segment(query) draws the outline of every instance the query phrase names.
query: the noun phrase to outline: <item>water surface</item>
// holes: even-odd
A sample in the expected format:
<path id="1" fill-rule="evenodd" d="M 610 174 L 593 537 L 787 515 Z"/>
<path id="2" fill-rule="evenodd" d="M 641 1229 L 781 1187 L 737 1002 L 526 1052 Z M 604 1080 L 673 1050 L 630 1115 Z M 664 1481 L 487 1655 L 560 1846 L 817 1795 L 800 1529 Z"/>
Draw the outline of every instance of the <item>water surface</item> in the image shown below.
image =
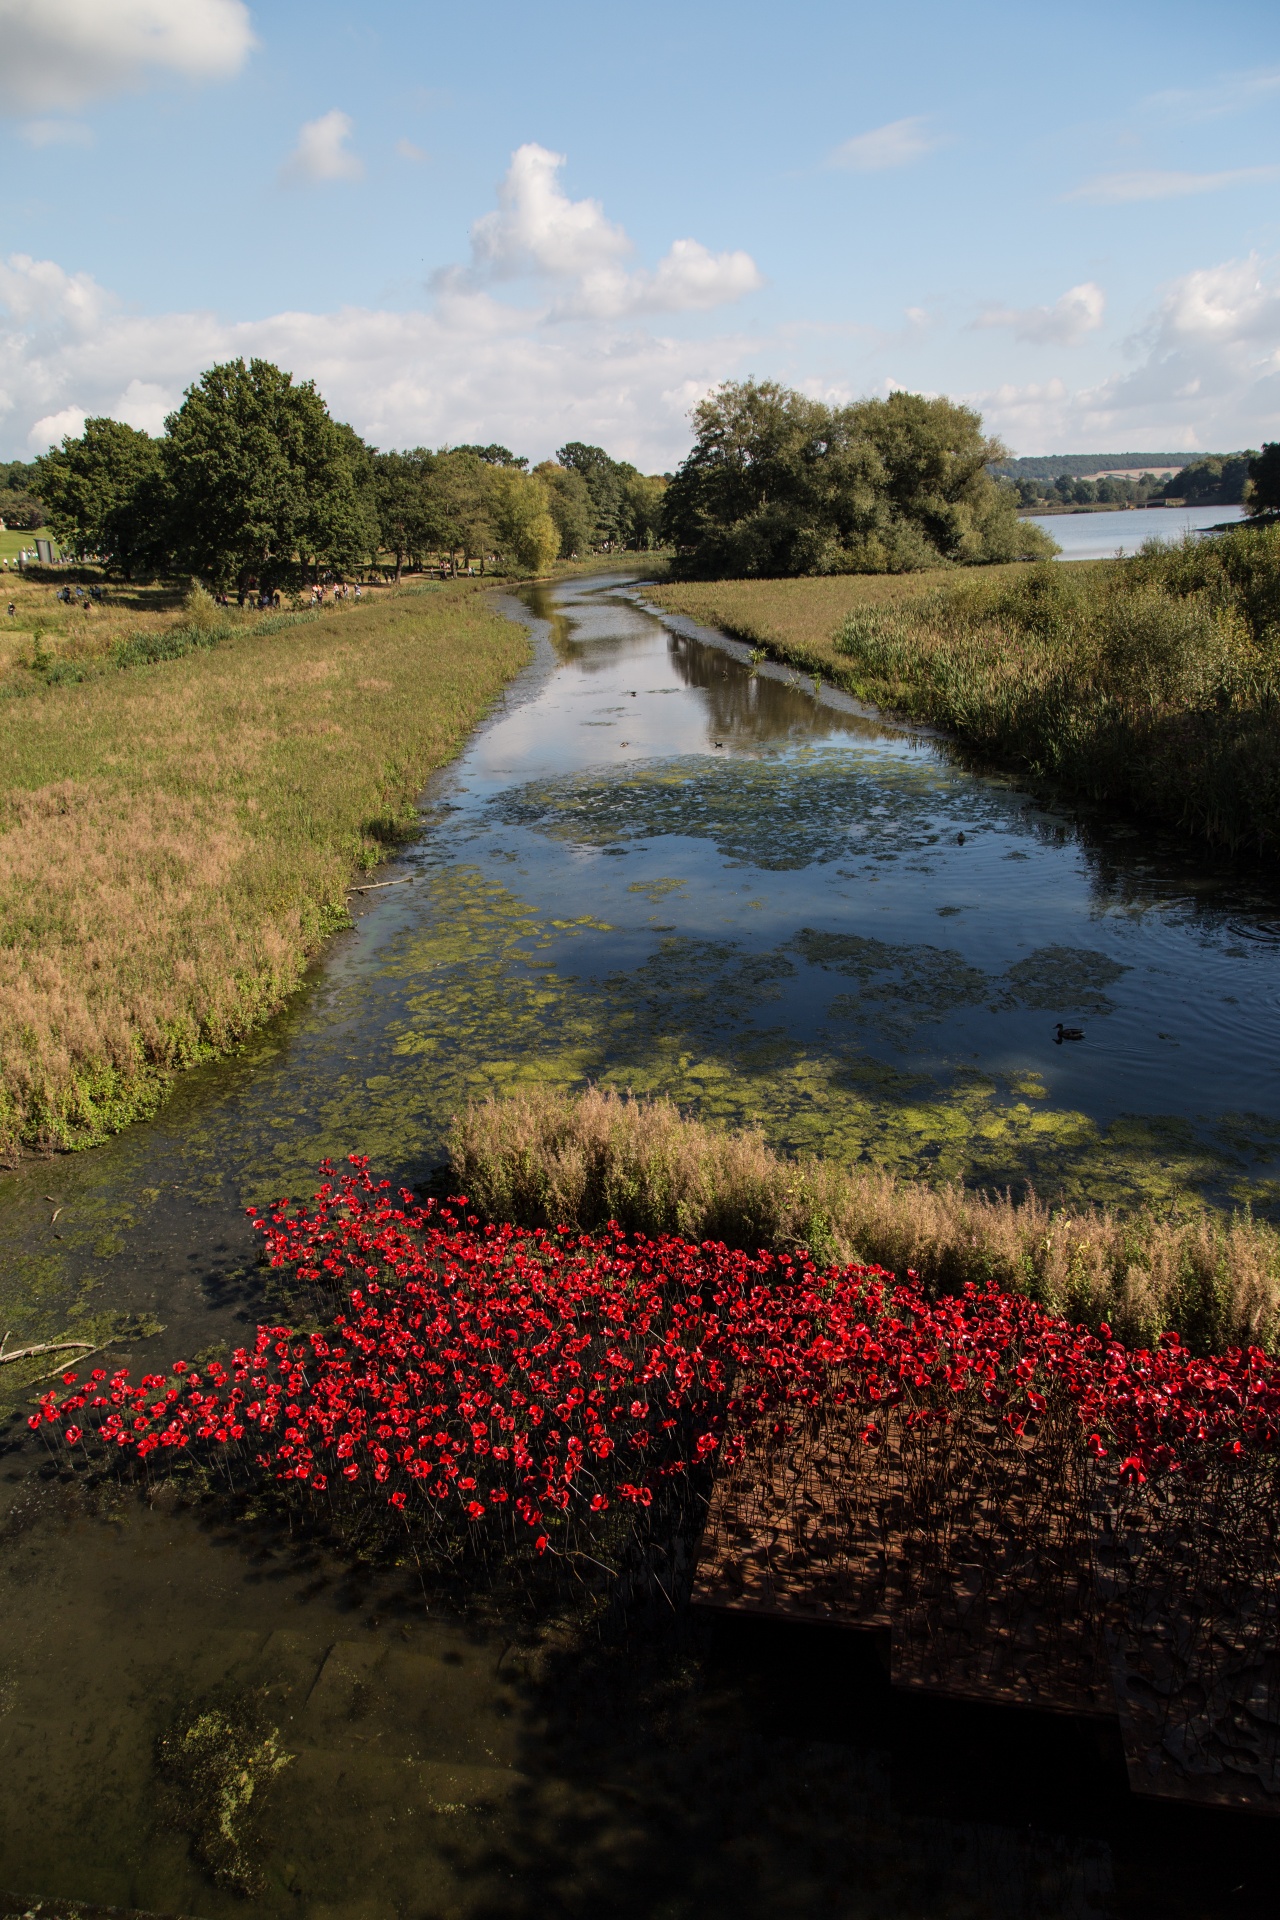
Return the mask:
<path id="1" fill-rule="evenodd" d="M 235 1060 L 188 1075 L 158 1118 L 92 1153 L 26 1165 L 0 1180 L 3 1324 L 27 1339 L 79 1328 L 146 1366 L 240 1340 L 261 1314 L 293 1312 L 256 1264 L 243 1206 L 308 1188 L 319 1157 L 358 1151 L 411 1182 L 438 1165 L 449 1114 L 486 1090 L 591 1080 L 658 1093 L 728 1122 L 758 1121 L 777 1144 L 1091 1199 L 1211 1197 L 1274 1209 L 1280 1189 L 1280 903 L 1262 884 L 1134 821 L 1047 808 L 1005 777 L 971 771 L 939 740 L 869 718 L 846 699 L 641 605 L 630 581 L 595 578 L 512 607 L 535 634 L 536 660 L 425 799 L 421 837 L 398 865 L 409 884 L 369 895 L 290 1010 Z M 843 1637 L 679 1628 L 587 1645 L 556 1621 L 527 1632 L 450 1611 L 412 1569 L 352 1571 L 309 1546 L 122 1498 L 95 1509 L 32 1472 L 19 1405 L 1 1469 L 0 1886 L 205 1916 L 246 1910 L 240 1896 L 212 1885 L 156 1810 L 156 1738 L 213 1693 L 265 1691 L 293 1761 L 272 1795 L 256 1911 L 316 1916 L 594 1914 L 970 1914 L 1215 1913 L 1253 1869 L 1204 1838 L 1193 1880 L 1182 1840 L 1130 1805 L 1109 1735 L 920 1708 L 888 1696 L 872 1654 Z M 1057 1022 L 1083 1028 L 1082 1042 L 1055 1044 Z"/>
<path id="2" fill-rule="evenodd" d="M 1244 508 L 1238 506 L 1224 506 L 1139 509 L 1026 516 L 1047 531 L 1062 549 L 1060 557 L 1065 560 L 1111 558 L 1136 553 L 1145 542 L 1154 538 L 1175 544 L 1191 533 L 1199 533 L 1244 518 Z"/>

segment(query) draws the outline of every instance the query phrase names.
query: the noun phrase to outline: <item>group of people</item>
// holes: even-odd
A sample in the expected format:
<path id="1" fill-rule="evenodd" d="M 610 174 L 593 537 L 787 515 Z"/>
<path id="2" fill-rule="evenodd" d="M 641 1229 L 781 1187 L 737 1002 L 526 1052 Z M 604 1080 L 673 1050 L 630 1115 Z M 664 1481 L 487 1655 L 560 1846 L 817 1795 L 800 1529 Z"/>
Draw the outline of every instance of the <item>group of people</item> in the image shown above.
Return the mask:
<path id="1" fill-rule="evenodd" d="M 97 584 L 92 584 L 86 593 L 83 587 L 78 584 L 73 587 L 65 585 L 58 590 L 55 597 L 58 602 L 67 604 L 87 606 L 91 603 L 102 603 L 106 597 L 105 589 Z"/>

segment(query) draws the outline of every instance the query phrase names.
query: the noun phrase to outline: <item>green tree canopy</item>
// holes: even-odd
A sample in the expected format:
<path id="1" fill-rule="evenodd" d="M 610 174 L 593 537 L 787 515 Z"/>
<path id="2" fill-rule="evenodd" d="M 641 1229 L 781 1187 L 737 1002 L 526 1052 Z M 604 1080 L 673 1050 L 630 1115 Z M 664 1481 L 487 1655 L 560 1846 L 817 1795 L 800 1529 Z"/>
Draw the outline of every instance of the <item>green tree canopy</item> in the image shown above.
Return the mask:
<path id="1" fill-rule="evenodd" d="M 565 557 L 588 552 L 593 544 L 595 532 L 595 512 L 591 496 L 583 477 L 579 472 L 546 460 L 534 468 L 534 475 L 546 489 L 548 509 L 558 531 L 560 554 Z"/>
<path id="2" fill-rule="evenodd" d="M 1280 513 L 1280 442 L 1264 443 L 1259 453 L 1251 458 L 1249 468 L 1249 503 L 1254 513 Z"/>
<path id="3" fill-rule="evenodd" d="M 601 447 L 573 441 L 560 448 L 555 456 L 559 465 L 579 475 L 585 483 L 591 500 L 594 519 L 594 538 L 598 541 L 619 541 L 623 536 L 623 485 L 626 472 L 635 472 L 611 458 Z"/>
<path id="4" fill-rule="evenodd" d="M 489 488 L 489 506 L 496 548 L 503 558 L 527 573 L 542 573 L 553 563 L 561 549 L 561 535 L 550 511 L 549 493 L 541 478 L 510 469 L 503 469 L 493 473 Z"/>
<path id="5" fill-rule="evenodd" d="M 489 443 L 488 445 L 472 444 L 464 444 L 443 450 L 473 455 L 486 465 L 526 469 L 529 463 L 527 456 L 517 456 L 509 449 L 498 443 Z"/>
<path id="6" fill-rule="evenodd" d="M 469 447 L 442 450 L 436 457 L 432 489 L 439 545 L 451 554 L 461 552 L 468 565 L 472 556 L 485 554 L 495 546 L 495 536 L 491 515 L 491 483 L 495 473 L 507 470 L 488 462 Z"/>
<path id="7" fill-rule="evenodd" d="M 1254 450 L 1235 454 L 1206 456 L 1185 466 L 1164 484 L 1162 491 L 1166 497 L 1184 501 L 1189 505 L 1237 504 L 1243 501 L 1252 461 L 1258 457 Z"/>
<path id="8" fill-rule="evenodd" d="M 900 571 L 932 566 L 1012 559 L 1056 550 L 1040 529 L 1018 519 L 1016 489 L 993 478 L 988 465 L 1005 453 L 1000 443 L 983 436 L 979 415 L 948 401 L 901 393 L 836 409 L 772 382 L 749 381 L 724 385 L 694 409 L 695 445 L 665 491 L 663 526 L 689 571 L 765 577 L 815 573 Z"/>
<path id="9" fill-rule="evenodd" d="M 127 578 L 154 550 L 158 522 L 162 519 L 162 445 L 147 434 L 108 417 L 88 418 L 81 437 L 68 436 L 36 465 L 35 479 L 50 528 L 59 540 L 76 551 L 100 553 Z"/>
<path id="10" fill-rule="evenodd" d="M 406 558 L 419 556 L 431 548 L 444 544 L 445 524 L 436 483 L 438 457 L 422 447 L 408 452 L 379 453 L 373 458 L 374 486 L 380 546 L 394 554 L 398 576 Z"/>
<path id="11" fill-rule="evenodd" d="M 189 389 L 181 407 L 167 419 L 163 453 L 168 495 L 167 543 L 176 563 L 217 583 L 259 581 L 266 586 L 286 576 L 297 560 L 304 567 L 350 567 L 366 556 L 377 537 L 366 482 L 371 476 L 369 451 L 350 428 L 335 424 L 312 382 L 297 383 L 274 364 L 254 358 L 247 367 L 242 359 L 211 368 Z"/>

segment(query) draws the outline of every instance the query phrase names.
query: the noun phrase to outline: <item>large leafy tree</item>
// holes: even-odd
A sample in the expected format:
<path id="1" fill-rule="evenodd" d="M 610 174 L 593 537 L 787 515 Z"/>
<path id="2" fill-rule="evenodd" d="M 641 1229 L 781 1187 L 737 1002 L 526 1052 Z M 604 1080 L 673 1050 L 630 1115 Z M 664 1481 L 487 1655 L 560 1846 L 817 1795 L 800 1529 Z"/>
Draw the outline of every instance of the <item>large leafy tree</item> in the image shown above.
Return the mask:
<path id="1" fill-rule="evenodd" d="M 271 362 L 238 360 L 211 368 L 189 389 L 181 407 L 167 419 L 164 462 L 168 494 L 167 541 L 176 563 L 218 584 L 275 584 L 301 566 L 303 570 L 356 565 L 376 542 L 376 524 L 371 511 L 371 455 L 353 431 L 334 422 L 312 382 L 298 383 Z"/>
<path id="2" fill-rule="evenodd" d="M 129 580 L 137 567 L 153 558 L 158 524 L 163 517 L 162 446 L 147 434 L 108 417 L 87 419 L 81 437 L 65 436 L 60 446 L 36 463 L 35 483 L 50 527 L 61 542 L 79 552 L 99 552 Z"/>
<path id="3" fill-rule="evenodd" d="M 483 556 L 495 546 L 495 535 L 491 512 L 495 464 L 468 446 L 441 451 L 436 457 L 432 486 L 433 506 L 437 519 L 439 545 L 452 557 L 461 553 L 467 566 L 473 556 Z M 505 470 L 497 463 L 497 471 Z"/>
<path id="4" fill-rule="evenodd" d="M 438 458 L 424 447 L 410 451 L 379 454 L 374 457 L 374 486 L 380 543 L 384 549 L 394 554 L 398 579 L 405 560 L 419 557 L 429 549 L 445 544 L 446 527 L 437 485 Z"/>
<path id="5" fill-rule="evenodd" d="M 1259 453 L 1250 459 L 1248 504 L 1254 513 L 1280 514 L 1280 442 L 1264 443 Z"/>
<path id="6" fill-rule="evenodd" d="M 595 510 L 585 481 L 580 473 L 551 461 L 544 461 L 534 469 L 534 475 L 543 485 L 546 491 L 548 510 L 558 531 L 560 554 L 565 557 L 588 552 L 593 542 L 595 527 Z"/>
<path id="7" fill-rule="evenodd" d="M 772 382 L 727 383 L 694 409 L 695 446 L 668 486 L 663 505 L 663 527 L 690 571 L 766 576 L 863 571 L 898 571 L 945 564 L 1007 559 L 1055 550 L 1037 528 L 1017 519 L 1017 492 L 994 479 L 987 468 L 1004 450 L 982 434 L 979 416 L 948 401 L 906 394 L 836 409 Z"/>
<path id="8" fill-rule="evenodd" d="M 622 540 L 624 532 L 624 482 L 626 473 L 636 471 L 614 460 L 601 447 L 573 441 L 561 447 L 555 456 L 559 465 L 579 475 L 585 484 L 592 503 L 595 540 L 613 542 Z"/>
<path id="9" fill-rule="evenodd" d="M 549 493 L 541 478 L 508 468 L 494 473 L 489 485 L 489 510 L 496 548 L 504 560 L 529 573 L 542 573 L 553 563 L 561 549 L 561 535 L 549 509 Z"/>

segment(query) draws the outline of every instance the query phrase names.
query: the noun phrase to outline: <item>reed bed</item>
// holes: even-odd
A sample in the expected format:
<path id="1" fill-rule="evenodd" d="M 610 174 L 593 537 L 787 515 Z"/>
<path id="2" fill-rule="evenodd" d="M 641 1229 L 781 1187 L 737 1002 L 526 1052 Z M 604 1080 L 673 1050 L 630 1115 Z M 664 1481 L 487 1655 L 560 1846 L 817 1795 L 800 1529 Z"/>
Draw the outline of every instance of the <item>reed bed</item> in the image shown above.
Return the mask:
<path id="1" fill-rule="evenodd" d="M 414 802 L 429 772 L 453 755 L 491 698 L 527 657 L 527 637 L 462 584 L 386 595 L 363 610 L 221 632 L 214 646 L 163 649 L 150 665 L 143 647 L 125 670 L 102 671 L 0 703 L 0 919 L 0 1152 L 87 1146 L 154 1107 L 175 1072 L 234 1046 L 286 1000 L 322 939 L 346 921 L 345 892 L 355 876 L 379 862 L 416 818 Z"/>
<path id="2" fill-rule="evenodd" d="M 1173 548 L 1154 541 L 1132 559 L 855 580 L 739 582 L 651 588 L 662 605 L 730 632 L 881 707 L 947 729 L 984 755 L 1021 765 L 1039 780 L 1162 819 L 1233 851 L 1270 856 L 1280 845 L 1280 527 L 1245 527 Z"/>
<path id="3" fill-rule="evenodd" d="M 1273 1351 L 1280 1342 L 1280 1234 L 1247 1216 L 1197 1211 L 1167 1219 L 1147 1210 L 1122 1217 L 1103 1210 L 1067 1211 L 1030 1194 L 1025 1199 L 903 1181 L 874 1166 L 781 1157 L 754 1131 L 727 1131 L 684 1116 L 667 1100 L 638 1100 L 593 1088 L 578 1096 L 537 1089 L 475 1104 L 453 1122 L 449 1140 L 452 1175 L 480 1212 L 492 1219 L 594 1230 L 613 1220 L 629 1231 L 714 1240 L 739 1248 L 806 1249 L 816 1260 L 871 1263 L 903 1277 L 913 1271 L 933 1297 L 992 1283 L 1088 1326 L 1109 1325 L 1130 1344 L 1149 1344 L 1174 1325 L 1197 1353 L 1249 1342 Z"/>

